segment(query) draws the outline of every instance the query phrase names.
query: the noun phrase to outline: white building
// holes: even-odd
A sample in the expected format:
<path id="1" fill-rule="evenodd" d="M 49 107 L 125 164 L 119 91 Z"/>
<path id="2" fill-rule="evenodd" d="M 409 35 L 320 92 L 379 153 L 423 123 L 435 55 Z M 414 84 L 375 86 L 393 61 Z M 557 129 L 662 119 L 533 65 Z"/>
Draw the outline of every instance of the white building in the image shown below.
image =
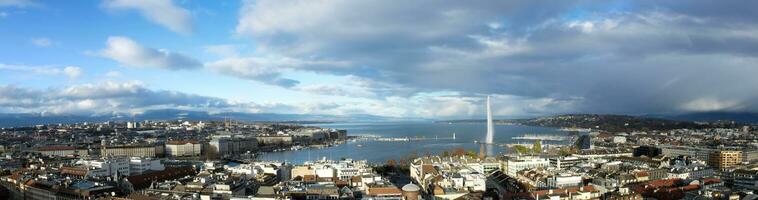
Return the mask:
<path id="1" fill-rule="evenodd" d="M 315 172 L 317 177 L 322 178 L 329 178 L 336 177 L 336 169 L 331 166 L 325 165 L 317 167 L 316 166 Z"/>
<path id="2" fill-rule="evenodd" d="M 473 169 L 477 172 L 483 174 L 489 174 L 495 171 L 500 169 L 501 165 L 497 160 L 491 157 L 487 157 L 482 161 L 475 160 L 471 160 L 471 161 L 467 160 L 465 164 L 468 167 Z"/>
<path id="3" fill-rule="evenodd" d="M 96 160 L 80 160 L 75 163 L 81 165 L 88 169 L 86 176 L 91 177 L 113 177 L 121 175 L 124 176 L 131 175 L 129 161 L 124 158 L 108 158 L 110 159 Z"/>
<path id="4" fill-rule="evenodd" d="M 560 173 L 548 178 L 548 186 L 553 187 L 559 188 L 576 187 L 582 186 L 583 180 L 581 175 L 575 174 L 564 173 Z"/>
<path id="5" fill-rule="evenodd" d="M 129 162 L 129 166 L 130 172 L 131 175 L 135 175 L 142 174 L 149 171 L 162 171 L 166 168 L 165 167 L 160 161 L 160 160 L 149 158 L 132 157 Z"/>
<path id="6" fill-rule="evenodd" d="M 171 157 L 196 156 L 200 156 L 202 149 L 202 144 L 196 141 L 170 141 L 166 143 L 166 154 Z"/>
<path id="7" fill-rule="evenodd" d="M 482 174 L 476 173 L 469 173 L 467 174 L 462 174 L 464 183 L 463 187 L 467 188 L 471 191 L 485 191 L 486 189 L 486 176 Z"/>
<path id="8" fill-rule="evenodd" d="M 362 174 L 371 172 L 370 168 L 367 165 L 366 161 L 354 161 L 350 159 L 346 159 L 348 160 L 343 160 L 334 165 L 334 167 L 336 170 L 337 177 L 342 180 L 348 180 L 352 177 L 362 175 Z"/>
<path id="9" fill-rule="evenodd" d="M 127 129 L 136 129 L 138 126 L 137 122 L 127 122 Z"/>
<path id="10" fill-rule="evenodd" d="M 613 143 L 626 143 L 626 137 L 622 136 L 617 136 L 613 137 Z"/>
<path id="11" fill-rule="evenodd" d="M 511 157 L 506 160 L 503 167 L 507 175 L 515 177 L 519 171 L 526 169 L 546 168 L 550 166 L 550 163 L 548 159 L 539 157 L 531 156 L 519 156 L 515 157 Z"/>
<path id="12" fill-rule="evenodd" d="M 118 157 L 114 158 L 109 158 L 94 160 L 80 160 L 75 163 L 87 169 L 87 177 L 106 177 L 138 175 L 150 171 L 160 171 L 165 170 L 164 165 L 158 160 L 147 158 L 142 158 L 134 157 L 130 159 L 123 157 Z"/>
<path id="13" fill-rule="evenodd" d="M 240 164 L 236 166 L 224 166 L 225 169 L 233 174 L 240 174 L 245 175 L 248 177 L 254 177 L 258 174 L 261 174 L 263 170 L 257 166 L 252 164 Z"/>
<path id="14" fill-rule="evenodd" d="M 254 138 L 246 137 L 234 137 L 230 135 L 221 135 L 217 136 L 213 136 L 212 140 L 208 143 L 211 150 L 216 152 L 220 155 L 224 157 L 228 157 L 245 153 L 249 151 L 253 151 L 257 149 L 258 145 L 258 141 Z"/>

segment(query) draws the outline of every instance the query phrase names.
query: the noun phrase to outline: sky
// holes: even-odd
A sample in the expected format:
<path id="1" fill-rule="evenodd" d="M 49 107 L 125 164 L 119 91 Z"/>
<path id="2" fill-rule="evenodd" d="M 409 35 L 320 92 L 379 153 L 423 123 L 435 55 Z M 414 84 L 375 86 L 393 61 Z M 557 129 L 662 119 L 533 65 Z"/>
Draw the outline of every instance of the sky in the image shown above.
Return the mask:
<path id="1" fill-rule="evenodd" d="M 0 113 L 23 113 L 95 116 L 140 114 L 151 110 L 176 109 L 214 113 L 229 112 L 343 115 L 367 114 L 391 117 L 440 118 L 483 118 L 485 97 L 491 94 L 494 115 L 502 117 L 540 116 L 569 113 L 626 114 L 675 114 L 699 112 L 758 112 L 758 19 L 758 1 L 607 1 L 533 1 L 500 1 L 290 0 L 90 0 L 76 1 L 0 0 Z"/>

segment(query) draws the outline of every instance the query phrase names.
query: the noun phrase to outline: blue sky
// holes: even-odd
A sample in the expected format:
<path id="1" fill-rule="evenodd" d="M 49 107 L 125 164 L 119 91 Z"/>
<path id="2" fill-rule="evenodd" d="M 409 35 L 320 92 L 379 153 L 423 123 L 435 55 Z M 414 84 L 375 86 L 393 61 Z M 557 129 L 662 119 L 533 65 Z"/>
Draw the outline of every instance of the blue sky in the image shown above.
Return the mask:
<path id="1" fill-rule="evenodd" d="M 548 3 L 531 1 L 479 1 L 467 3 L 455 1 L 276 1 L 112 0 L 72 1 L 0 0 L 0 112 L 93 115 L 136 114 L 155 109 L 181 109 L 214 112 L 284 113 L 349 115 L 368 114 L 397 117 L 450 118 L 480 118 L 483 114 L 483 98 L 492 94 L 496 115 L 506 117 L 535 116 L 566 113 L 664 114 L 719 111 L 732 112 L 758 112 L 757 74 L 758 26 L 754 20 L 757 6 L 750 2 L 713 3 L 706 1 L 565 1 Z"/>

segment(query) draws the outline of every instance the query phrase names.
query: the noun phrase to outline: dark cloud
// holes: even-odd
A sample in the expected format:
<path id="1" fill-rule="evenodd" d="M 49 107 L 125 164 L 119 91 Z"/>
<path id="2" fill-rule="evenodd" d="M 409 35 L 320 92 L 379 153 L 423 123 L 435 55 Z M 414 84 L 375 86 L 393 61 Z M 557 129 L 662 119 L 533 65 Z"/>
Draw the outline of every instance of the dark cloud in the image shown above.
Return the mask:
<path id="1" fill-rule="evenodd" d="M 753 2 L 661 1 L 566 1 L 545 3 L 533 1 L 513 1 L 501 2 L 481 1 L 467 2 L 453 1 L 415 2 L 399 1 L 263 1 L 246 1 L 241 11 L 237 32 L 252 37 L 263 49 L 261 53 L 286 56 L 295 59 L 312 58 L 343 61 L 347 66 L 304 68 L 298 69 L 341 75 L 349 75 L 410 89 L 408 93 L 389 93 L 377 96 L 398 96 L 412 98 L 422 92 L 455 91 L 460 99 L 485 94 L 499 94 L 530 102 L 572 102 L 559 104 L 561 109 L 533 108 L 522 112 L 545 112 L 662 113 L 705 111 L 741 111 L 758 112 L 758 95 L 751 91 L 758 87 L 758 81 L 751 75 L 758 73 L 756 58 L 758 47 L 758 23 L 754 22 L 758 8 Z M 340 91 L 332 88 L 321 88 L 331 92 Z"/>

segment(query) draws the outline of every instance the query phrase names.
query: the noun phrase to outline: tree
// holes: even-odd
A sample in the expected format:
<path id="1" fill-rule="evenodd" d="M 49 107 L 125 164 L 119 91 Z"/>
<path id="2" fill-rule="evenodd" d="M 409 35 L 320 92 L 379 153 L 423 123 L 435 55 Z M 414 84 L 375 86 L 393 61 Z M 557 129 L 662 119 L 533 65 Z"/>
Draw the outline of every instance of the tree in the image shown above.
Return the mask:
<path id="1" fill-rule="evenodd" d="M 465 154 L 470 157 L 475 157 L 473 158 L 477 157 L 478 153 L 477 155 L 477 152 L 472 150 L 473 151 L 469 151 Z"/>
<path id="2" fill-rule="evenodd" d="M 567 156 L 571 155 L 572 151 L 572 148 L 568 147 L 561 147 L 559 151 L 560 155 L 563 156 Z"/>
<path id="3" fill-rule="evenodd" d="M 538 154 L 542 152 L 541 141 L 542 140 L 536 140 L 532 148 L 532 150 L 533 152 Z"/>
<path id="4" fill-rule="evenodd" d="M 442 157 L 449 157 L 450 156 L 450 152 L 446 151 L 443 151 L 442 153 Z"/>
<path id="5" fill-rule="evenodd" d="M 512 147 L 515 148 L 516 151 L 520 154 L 526 154 L 530 153 L 531 150 L 525 146 L 521 145 L 516 145 Z"/>
<path id="6" fill-rule="evenodd" d="M 394 167 L 396 165 L 396 161 L 392 159 L 388 160 L 386 165 L 392 167 Z"/>
<path id="7" fill-rule="evenodd" d="M 461 148 L 455 148 L 453 151 L 453 156 L 459 157 L 460 156 L 464 156 L 466 154 L 465 149 Z"/>

